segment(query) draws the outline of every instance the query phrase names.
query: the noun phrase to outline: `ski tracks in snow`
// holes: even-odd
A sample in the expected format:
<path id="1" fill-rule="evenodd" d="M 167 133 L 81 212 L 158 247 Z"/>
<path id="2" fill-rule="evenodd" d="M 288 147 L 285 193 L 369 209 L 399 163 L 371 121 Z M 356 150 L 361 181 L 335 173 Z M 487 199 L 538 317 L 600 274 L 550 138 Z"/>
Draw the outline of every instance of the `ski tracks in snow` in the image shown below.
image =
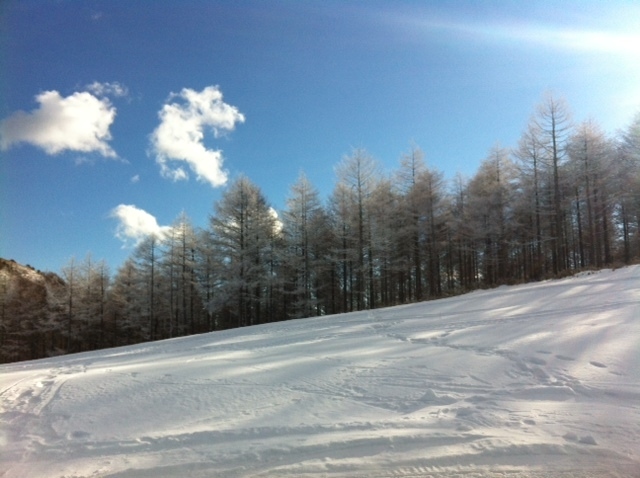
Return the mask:
<path id="1" fill-rule="evenodd" d="M 640 374 L 638 356 L 640 298 L 637 289 L 640 267 L 625 271 L 627 281 L 610 274 L 473 293 L 463 297 L 341 316 L 288 322 L 3 367 L 0 377 L 0 476 L 105 477 L 352 477 L 567 478 L 640 476 Z"/>
<path id="2" fill-rule="evenodd" d="M 22 462 L 28 461 L 31 457 L 64 440 L 56 431 L 56 423 L 65 420 L 68 416 L 57 414 L 50 410 L 50 406 L 56 399 L 59 392 L 69 377 L 84 372 L 85 366 L 73 367 L 64 366 L 60 368 L 52 368 L 43 372 L 30 373 L 25 372 L 23 378 L 3 389 L 0 395 L 0 439 L 3 461 L 11 463 L 11 461 Z M 5 471 L 3 466 L 0 466 L 0 471 Z"/>

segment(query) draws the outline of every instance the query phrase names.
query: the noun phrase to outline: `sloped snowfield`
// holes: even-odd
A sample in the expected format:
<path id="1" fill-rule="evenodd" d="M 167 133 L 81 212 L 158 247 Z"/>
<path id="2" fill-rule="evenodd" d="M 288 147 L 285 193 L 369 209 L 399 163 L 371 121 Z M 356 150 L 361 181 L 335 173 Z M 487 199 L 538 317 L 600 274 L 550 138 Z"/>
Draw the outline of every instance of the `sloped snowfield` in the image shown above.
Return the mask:
<path id="1" fill-rule="evenodd" d="M 541 283 L 476 292 L 460 297 L 375 311 L 295 321 L 0 367 L 0 476 L 7 477 L 403 477 L 640 477 L 640 266 Z"/>

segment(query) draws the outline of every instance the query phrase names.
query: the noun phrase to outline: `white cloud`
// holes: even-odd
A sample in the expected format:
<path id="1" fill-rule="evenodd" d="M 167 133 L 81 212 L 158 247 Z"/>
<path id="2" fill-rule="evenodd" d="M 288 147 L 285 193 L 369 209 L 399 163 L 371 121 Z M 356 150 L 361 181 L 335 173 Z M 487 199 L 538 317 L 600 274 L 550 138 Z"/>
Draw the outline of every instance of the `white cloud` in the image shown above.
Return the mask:
<path id="1" fill-rule="evenodd" d="M 235 107 L 225 103 L 221 92 L 217 86 L 209 86 L 199 92 L 185 88 L 178 94 L 172 94 L 159 113 L 160 124 L 151 135 L 152 152 L 156 155 L 156 161 L 160 166 L 162 175 L 175 181 L 188 179 L 188 174 L 183 166 L 177 166 L 171 162 L 186 162 L 191 171 L 195 173 L 198 180 L 209 182 L 214 188 L 227 182 L 227 173 L 222 169 L 223 159 L 222 150 L 207 149 L 203 143 L 205 129 L 210 129 L 216 138 L 228 131 L 232 131 L 237 123 L 245 122 L 244 115 Z M 179 102 L 170 102 L 175 99 L 182 100 Z"/>
<path id="2" fill-rule="evenodd" d="M 31 112 L 18 111 L 0 122 L 0 150 L 6 150 L 15 145 L 22 143 L 28 143 L 40 148 L 49 154 L 54 155 L 67 150 L 86 153 L 95 152 L 107 157 L 118 157 L 108 143 L 111 138 L 109 129 L 116 116 L 116 110 L 106 98 L 100 99 L 88 92 L 77 92 L 67 97 L 63 97 L 56 91 L 46 91 L 34 97 L 40 106 Z"/>
<path id="3" fill-rule="evenodd" d="M 130 182 L 136 184 L 134 183 L 138 183 L 140 180 L 140 176 L 137 174 L 132 177 L 131 176 Z"/>
<path id="4" fill-rule="evenodd" d="M 110 216 L 117 219 L 119 223 L 116 230 L 116 236 L 126 244 L 132 241 L 137 244 L 149 236 L 154 235 L 160 238 L 170 229 L 170 226 L 160 226 L 154 216 L 147 212 L 133 205 L 120 204 L 112 210 Z"/>
<path id="5" fill-rule="evenodd" d="M 121 97 L 125 97 L 129 95 L 129 92 L 127 87 L 117 82 L 106 82 L 102 83 L 95 81 L 87 86 L 86 89 L 97 96 L 103 97 L 106 96 Z"/>

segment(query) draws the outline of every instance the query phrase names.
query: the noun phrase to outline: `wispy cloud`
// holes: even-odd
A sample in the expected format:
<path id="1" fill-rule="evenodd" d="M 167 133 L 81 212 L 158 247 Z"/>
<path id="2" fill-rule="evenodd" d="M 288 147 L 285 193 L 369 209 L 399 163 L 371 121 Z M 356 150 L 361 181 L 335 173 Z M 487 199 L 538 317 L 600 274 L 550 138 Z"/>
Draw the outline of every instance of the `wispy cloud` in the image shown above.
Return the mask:
<path id="1" fill-rule="evenodd" d="M 127 87 L 117 82 L 100 82 L 94 81 L 94 82 L 86 86 L 87 91 L 88 91 L 99 97 L 109 96 L 116 97 L 126 97 L 129 95 L 129 91 Z"/>
<path id="2" fill-rule="evenodd" d="M 545 79 L 542 83 L 554 87 L 559 83 L 576 85 L 574 92 L 579 91 L 579 84 L 588 89 L 592 97 L 598 97 L 608 110 L 607 116 L 610 124 L 617 125 L 635 111 L 640 103 L 640 85 L 637 80 L 640 75 L 640 32 L 637 25 L 640 20 L 640 6 L 630 3 L 623 8 L 596 2 L 570 2 L 566 5 L 537 5 L 524 16 L 521 8 L 494 8 L 479 3 L 466 5 L 454 10 L 455 14 L 448 15 L 428 6 L 397 9 L 372 10 L 371 19 L 389 30 L 390 34 L 400 36 L 406 41 L 421 44 L 428 48 L 432 42 L 471 50 L 482 49 L 482 55 L 499 55 L 504 50 L 517 51 L 537 72 L 532 76 Z M 546 70 L 551 62 L 558 64 L 564 63 L 561 80 L 557 72 Z"/>
<path id="3" fill-rule="evenodd" d="M 138 183 L 140 180 L 140 176 L 137 174 L 132 177 L 131 176 L 130 182 L 136 184 L 134 183 Z"/>
<path id="4" fill-rule="evenodd" d="M 640 8 L 630 5 L 626 8 L 617 8 L 604 4 L 586 4 L 581 8 L 550 5 L 544 9 L 533 8 L 531 14 L 524 18 L 520 9 L 476 8 L 459 8 L 455 16 L 448 16 L 430 8 L 385 9 L 379 10 L 373 9 L 371 14 L 376 21 L 388 26 L 397 34 L 406 34 L 420 40 L 425 34 L 453 34 L 458 40 L 465 41 L 471 38 L 477 41 L 498 41 L 508 45 L 515 44 L 548 47 L 561 51 L 603 53 L 626 56 L 632 55 L 637 59 L 639 55 L 640 33 L 637 27 L 640 16 Z"/>
<path id="5" fill-rule="evenodd" d="M 66 151 L 100 154 L 105 157 L 117 158 L 117 154 L 108 143 L 111 139 L 110 127 L 116 117 L 116 109 L 107 98 L 99 98 L 88 92 L 77 92 L 63 98 L 58 91 L 52 90 L 38 94 L 35 99 L 39 107 L 30 112 L 18 111 L 0 122 L 0 150 L 6 150 L 21 143 L 31 144 L 44 150 L 47 154 L 54 155 Z"/>
<path id="6" fill-rule="evenodd" d="M 604 53 L 618 55 L 627 55 L 631 54 L 637 57 L 638 53 L 637 45 L 640 44 L 640 34 L 621 31 L 613 31 L 590 29 L 575 27 L 565 27 L 524 23 L 491 24 L 483 25 L 476 23 L 454 25 L 454 28 L 480 36 L 505 41 L 514 41 L 537 46 L 549 47 L 559 50 L 578 52 Z"/>
<path id="7" fill-rule="evenodd" d="M 160 238 L 170 229 L 170 226 L 160 226 L 154 216 L 147 212 L 133 205 L 120 204 L 110 212 L 109 216 L 118 220 L 118 224 L 115 235 L 119 239 L 126 245 L 132 243 L 137 244 L 149 236 L 154 235 Z"/>
<path id="8" fill-rule="evenodd" d="M 95 159 L 93 158 L 88 157 L 84 156 L 79 156 L 74 159 L 74 163 L 79 166 L 87 164 L 91 165 L 95 164 Z"/>
<path id="9" fill-rule="evenodd" d="M 159 113 L 160 124 L 151 135 L 151 147 L 163 176 L 175 181 L 188 179 L 188 174 L 182 162 L 195 174 L 198 180 L 207 182 L 215 187 L 225 184 L 227 180 L 227 173 L 222 169 L 223 157 L 221 150 L 207 149 L 203 143 L 205 130 L 210 129 L 216 138 L 225 133 L 233 130 L 236 124 L 244 122 L 244 115 L 235 107 L 224 102 L 222 93 L 217 86 L 209 86 L 199 92 L 185 87 L 179 94 L 172 94 Z"/>

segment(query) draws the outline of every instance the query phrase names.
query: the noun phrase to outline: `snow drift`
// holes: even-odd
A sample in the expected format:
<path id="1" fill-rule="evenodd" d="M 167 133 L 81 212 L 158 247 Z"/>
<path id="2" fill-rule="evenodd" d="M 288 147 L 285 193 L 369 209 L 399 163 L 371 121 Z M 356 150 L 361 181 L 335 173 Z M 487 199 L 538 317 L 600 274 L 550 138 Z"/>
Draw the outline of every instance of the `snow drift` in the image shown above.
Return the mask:
<path id="1" fill-rule="evenodd" d="M 4 366 L 0 367 L 0 477 L 143 477 L 354 476 L 515 477 L 640 476 L 640 265 L 615 271 L 605 271 L 554 281 L 476 292 L 459 297 L 380 310 L 293 321 Z"/>

